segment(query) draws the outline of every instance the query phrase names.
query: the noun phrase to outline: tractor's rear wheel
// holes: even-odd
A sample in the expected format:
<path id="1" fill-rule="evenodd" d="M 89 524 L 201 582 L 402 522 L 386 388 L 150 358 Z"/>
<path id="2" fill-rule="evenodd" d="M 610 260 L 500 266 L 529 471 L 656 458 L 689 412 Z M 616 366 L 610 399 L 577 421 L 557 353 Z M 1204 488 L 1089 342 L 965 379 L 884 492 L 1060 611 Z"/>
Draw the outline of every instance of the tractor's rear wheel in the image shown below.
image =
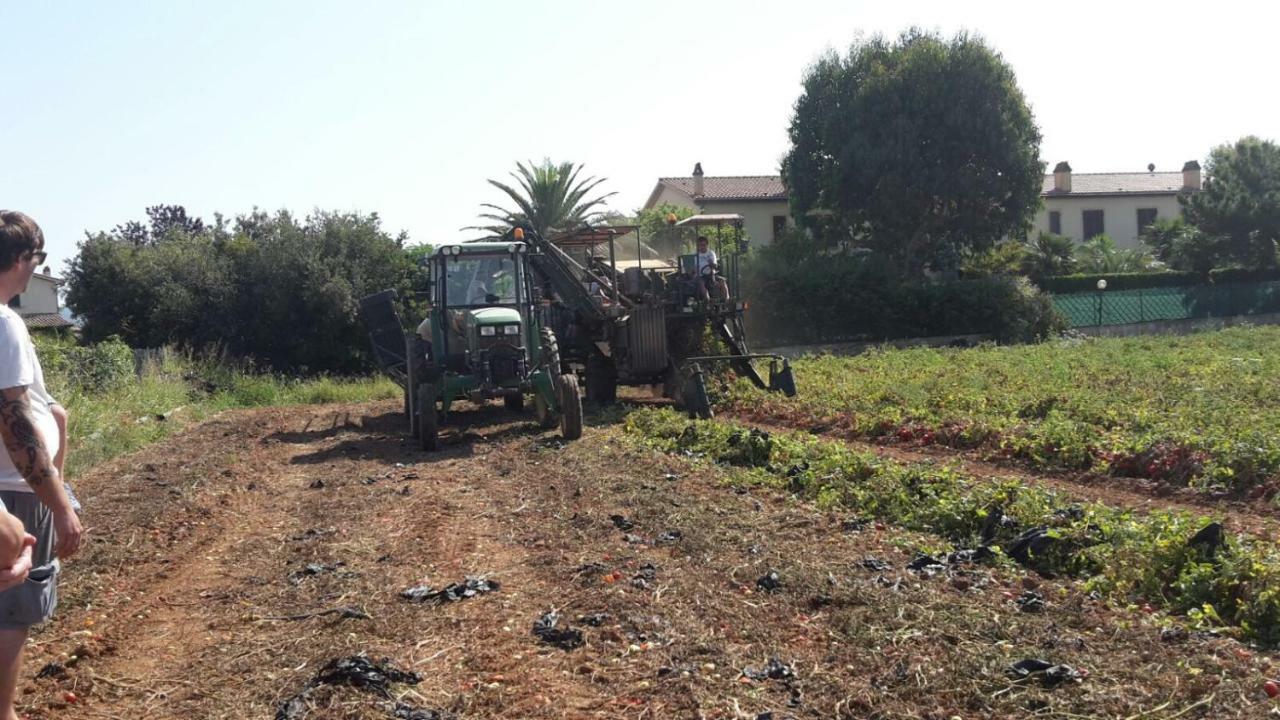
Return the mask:
<path id="1" fill-rule="evenodd" d="M 524 408 L 524 398 L 522 394 L 516 393 L 518 394 L 506 395 L 503 399 L 504 405 L 506 409 L 515 412 L 522 412 Z"/>
<path id="2" fill-rule="evenodd" d="M 562 372 L 561 359 L 557 339 L 554 332 L 549 328 L 543 327 L 540 334 L 541 350 L 541 365 L 552 378 L 558 378 Z"/>
<path id="3" fill-rule="evenodd" d="M 436 393 L 434 383 L 424 383 L 419 387 L 417 399 L 418 437 L 421 449 L 430 452 L 438 449 L 438 421 L 436 405 Z"/>
<path id="4" fill-rule="evenodd" d="M 562 433 L 565 440 L 576 440 L 582 437 L 582 402 L 576 376 L 572 374 L 561 375 L 560 390 L 561 420 Z"/>

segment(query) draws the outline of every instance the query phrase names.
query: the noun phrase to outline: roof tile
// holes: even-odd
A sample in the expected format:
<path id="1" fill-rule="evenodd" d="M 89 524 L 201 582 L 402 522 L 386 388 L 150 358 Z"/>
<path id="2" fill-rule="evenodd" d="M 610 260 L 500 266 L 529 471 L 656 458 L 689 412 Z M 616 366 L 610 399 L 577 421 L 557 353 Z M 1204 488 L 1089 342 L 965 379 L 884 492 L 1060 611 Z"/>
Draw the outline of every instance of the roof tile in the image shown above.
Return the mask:
<path id="1" fill-rule="evenodd" d="M 714 200 L 787 200 L 787 195 L 780 176 L 705 176 L 704 181 L 704 198 Z M 690 195 L 694 194 L 694 177 L 670 177 L 660 179 L 660 181 Z"/>

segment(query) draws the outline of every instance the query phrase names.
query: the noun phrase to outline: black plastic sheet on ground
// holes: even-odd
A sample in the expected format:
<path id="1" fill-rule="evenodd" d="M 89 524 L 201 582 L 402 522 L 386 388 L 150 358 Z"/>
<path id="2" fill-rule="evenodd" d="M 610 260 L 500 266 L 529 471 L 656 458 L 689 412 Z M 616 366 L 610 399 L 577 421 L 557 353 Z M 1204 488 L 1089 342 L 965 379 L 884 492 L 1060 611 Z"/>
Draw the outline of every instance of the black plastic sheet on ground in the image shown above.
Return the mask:
<path id="1" fill-rule="evenodd" d="M 585 644 L 582 631 L 569 627 L 558 628 L 559 616 L 555 611 L 549 611 L 535 621 L 533 625 L 532 634 L 544 642 L 567 651 L 580 647 Z"/>
<path id="2" fill-rule="evenodd" d="M 391 665 L 388 658 L 376 663 L 363 655 L 332 658 L 306 685 L 300 692 L 282 703 L 276 713 L 275 720 L 301 720 L 308 710 L 307 699 L 316 688 L 326 685 L 335 686 L 348 686 L 376 694 L 388 700 L 392 699 L 390 686 L 394 684 L 418 685 L 422 679 L 417 673 L 402 670 Z M 398 702 L 393 709 L 394 717 L 403 720 L 444 720 L 447 716 L 435 710 L 419 709 Z"/>
<path id="3" fill-rule="evenodd" d="M 1051 663 L 1042 659 L 1028 658 L 1012 664 L 1007 668 L 1006 673 L 1010 678 L 1016 681 L 1022 681 L 1037 677 L 1045 688 L 1053 688 L 1065 682 L 1083 679 L 1083 675 L 1069 665 Z"/>
<path id="4" fill-rule="evenodd" d="M 498 581 L 482 577 L 468 577 L 463 582 L 450 584 L 440 590 L 436 590 L 428 585 L 418 586 L 402 591 L 401 595 L 404 599 L 414 602 L 441 604 L 461 601 L 479 595 L 496 591 L 501 588 Z"/>
<path id="5" fill-rule="evenodd" d="M 770 570 L 769 572 L 757 579 L 756 584 L 758 589 L 768 592 L 776 591 L 782 588 L 783 584 L 777 570 Z"/>

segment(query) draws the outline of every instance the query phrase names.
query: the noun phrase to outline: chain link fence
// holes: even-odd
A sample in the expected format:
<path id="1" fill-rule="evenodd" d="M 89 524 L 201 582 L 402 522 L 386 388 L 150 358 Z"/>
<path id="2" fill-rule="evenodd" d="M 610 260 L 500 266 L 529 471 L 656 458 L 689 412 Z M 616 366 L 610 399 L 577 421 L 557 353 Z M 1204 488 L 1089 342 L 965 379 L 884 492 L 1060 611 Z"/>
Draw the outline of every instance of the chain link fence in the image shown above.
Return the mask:
<path id="1" fill-rule="evenodd" d="M 1157 321 L 1225 317 L 1280 312 L 1280 281 L 1196 286 L 1164 287 L 1127 290 L 1084 292 L 1053 295 L 1053 302 L 1073 327 L 1117 325 Z"/>

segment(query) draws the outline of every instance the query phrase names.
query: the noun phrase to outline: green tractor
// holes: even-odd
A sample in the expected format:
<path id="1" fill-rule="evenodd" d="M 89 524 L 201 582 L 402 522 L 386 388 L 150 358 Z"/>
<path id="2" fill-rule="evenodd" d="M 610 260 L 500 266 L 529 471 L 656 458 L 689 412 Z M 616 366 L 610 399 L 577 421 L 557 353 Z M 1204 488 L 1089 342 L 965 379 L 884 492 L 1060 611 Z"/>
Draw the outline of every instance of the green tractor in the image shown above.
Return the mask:
<path id="1" fill-rule="evenodd" d="M 413 334 L 405 335 L 396 312 L 394 291 L 385 291 L 361 299 L 361 312 L 380 366 L 403 388 L 410 430 L 425 451 L 437 450 L 440 424 L 448 419 L 453 402 L 463 399 L 479 404 L 501 397 L 508 410 L 523 411 L 526 395 L 531 395 L 539 423 L 547 429 L 559 425 L 566 440 L 578 439 L 582 432 L 582 407 L 576 375 L 563 372 L 557 341 L 551 329 L 542 325 L 528 265 L 528 247 L 523 241 L 479 242 L 441 246 L 429 258 L 428 314 Z"/>

